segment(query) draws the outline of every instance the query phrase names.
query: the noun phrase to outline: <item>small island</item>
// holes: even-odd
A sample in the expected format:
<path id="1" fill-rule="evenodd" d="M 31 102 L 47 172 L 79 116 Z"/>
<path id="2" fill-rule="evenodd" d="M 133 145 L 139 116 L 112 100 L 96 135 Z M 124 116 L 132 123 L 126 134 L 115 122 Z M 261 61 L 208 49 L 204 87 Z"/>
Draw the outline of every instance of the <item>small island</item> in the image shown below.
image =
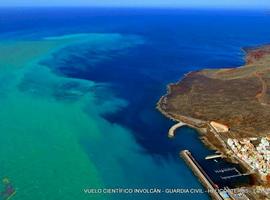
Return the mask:
<path id="1" fill-rule="evenodd" d="M 264 199 L 268 196 L 270 181 L 270 94 L 270 45 L 266 45 L 261 47 L 251 48 L 244 48 L 246 55 L 245 59 L 246 65 L 237 68 L 215 69 L 207 69 L 188 73 L 183 79 L 176 83 L 168 85 L 168 92 L 159 101 L 157 107 L 165 116 L 179 123 L 189 126 L 198 130 L 201 135 L 202 140 L 209 148 L 217 151 L 223 157 L 230 162 L 239 164 L 249 175 L 254 176 L 254 183 L 240 188 L 248 189 L 246 193 L 242 193 L 246 199 Z M 219 193 L 213 198 L 220 199 L 225 199 L 227 194 L 233 200 L 233 192 L 223 195 Z M 189 160 L 189 154 L 181 152 L 181 155 L 186 154 Z M 175 136 L 170 132 L 169 137 Z M 258 188 L 262 192 L 256 192 Z"/>

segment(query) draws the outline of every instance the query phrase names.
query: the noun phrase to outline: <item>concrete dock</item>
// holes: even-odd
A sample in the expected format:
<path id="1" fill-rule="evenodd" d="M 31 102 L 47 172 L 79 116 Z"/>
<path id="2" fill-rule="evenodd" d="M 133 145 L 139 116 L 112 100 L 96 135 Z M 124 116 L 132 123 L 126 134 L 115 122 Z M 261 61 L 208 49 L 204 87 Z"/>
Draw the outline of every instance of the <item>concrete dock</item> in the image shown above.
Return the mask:
<path id="1" fill-rule="evenodd" d="M 219 158 L 225 157 L 221 154 L 216 154 L 214 155 L 209 155 L 204 158 L 207 160 Z"/>

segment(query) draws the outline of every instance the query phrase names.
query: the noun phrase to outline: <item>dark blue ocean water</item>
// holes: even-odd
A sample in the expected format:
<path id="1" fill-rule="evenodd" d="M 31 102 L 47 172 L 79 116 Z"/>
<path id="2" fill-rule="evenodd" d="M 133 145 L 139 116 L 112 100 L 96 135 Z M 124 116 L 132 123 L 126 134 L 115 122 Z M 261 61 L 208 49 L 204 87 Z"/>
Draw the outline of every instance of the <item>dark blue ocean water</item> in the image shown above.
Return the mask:
<path id="1" fill-rule="evenodd" d="M 158 112 L 155 107 L 158 100 L 166 91 L 166 85 L 171 82 L 176 82 L 187 72 L 204 68 L 214 68 L 238 66 L 244 63 L 243 59 L 244 53 L 240 50 L 243 47 L 260 45 L 270 43 L 270 15 L 263 11 L 195 10 L 130 9 L 58 8 L 43 9 L 25 8 L 18 8 L 14 9 L 0 9 L 0 38 L 5 39 L 37 39 L 47 36 L 80 33 L 112 33 L 129 34 L 141 36 L 145 40 L 145 44 L 129 49 L 128 53 L 113 58 L 104 62 L 99 63 L 93 68 L 89 68 L 88 60 L 94 52 L 90 50 L 83 52 L 80 57 L 69 56 L 59 62 L 57 55 L 51 60 L 44 61 L 44 65 L 49 67 L 62 76 L 66 76 L 81 79 L 92 80 L 96 82 L 110 83 L 114 95 L 127 101 L 128 106 L 113 114 L 104 114 L 103 117 L 110 122 L 119 124 L 132 131 L 137 142 L 143 149 L 145 154 L 151 155 L 158 163 L 160 159 L 176 159 L 172 162 L 179 163 L 179 170 L 188 170 L 182 161 L 178 160 L 178 152 L 183 149 L 189 149 L 194 152 L 201 152 L 205 154 L 210 153 L 198 140 L 196 132 L 188 128 L 184 128 L 178 132 L 179 137 L 174 140 L 170 140 L 166 138 L 167 131 L 172 123 Z M 183 180 L 179 179 L 179 184 L 175 187 L 191 187 L 197 179 Z M 91 151 L 86 142 L 81 142 L 86 151 Z M 73 67 L 70 63 L 80 63 L 80 68 Z M 204 194 L 201 198 L 207 198 Z"/>

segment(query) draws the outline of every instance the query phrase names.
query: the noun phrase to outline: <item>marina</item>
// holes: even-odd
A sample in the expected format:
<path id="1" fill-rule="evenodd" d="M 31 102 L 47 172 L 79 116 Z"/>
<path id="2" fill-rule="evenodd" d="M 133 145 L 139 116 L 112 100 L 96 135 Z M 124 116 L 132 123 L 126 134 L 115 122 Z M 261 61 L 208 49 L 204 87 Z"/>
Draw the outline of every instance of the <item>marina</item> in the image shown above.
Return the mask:
<path id="1" fill-rule="evenodd" d="M 182 150 L 180 154 L 181 156 L 193 172 L 198 178 L 202 184 L 207 190 L 209 194 L 213 199 L 218 200 L 236 200 L 240 199 L 243 200 L 247 200 L 249 199 L 244 193 L 240 192 L 236 192 L 232 190 L 233 188 L 226 186 L 221 187 L 214 181 L 212 176 L 210 177 L 200 164 L 197 161 L 193 156 L 190 151 L 186 150 Z M 225 177 L 221 176 L 221 179 L 232 179 L 238 177 L 244 176 L 248 176 L 250 174 L 244 174 L 241 172 L 235 167 L 228 167 L 230 168 L 225 168 L 217 170 L 215 170 L 216 175 L 217 174 L 230 173 L 235 174 Z"/>
<path id="2" fill-rule="evenodd" d="M 222 200 L 224 199 L 217 191 L 218 188 L 217 187 L 211 180 L 200 166 L 188 150 L 182 150 L 180 154 L 187 164 L 192 170 L 194 173 L 199 179 L 202 184 L 206 187 L 208 191 L 211 191 L 210 194 L 214 199 L 218 200 Z"/>

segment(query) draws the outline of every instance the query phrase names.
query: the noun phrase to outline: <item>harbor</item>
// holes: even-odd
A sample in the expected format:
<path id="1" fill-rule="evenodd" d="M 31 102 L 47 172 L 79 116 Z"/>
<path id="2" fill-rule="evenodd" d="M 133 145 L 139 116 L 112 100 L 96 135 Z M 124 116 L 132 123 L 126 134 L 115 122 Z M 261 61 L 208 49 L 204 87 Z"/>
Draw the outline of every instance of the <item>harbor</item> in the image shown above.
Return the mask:
<path id="1" fill-rule="evenodd" d="M 208 191 L 212 191 L 208 193 L 215 199 L 218 200 L 222 200 L 224 199 L 217 191 L 218 188 L 215 185 L 204 171 L 191 154 L 188 150 L 182 150 L 180 154 L 181 156 L 187 164 L 192 170 L 197 177 L 198 177 L 200 181 L 205 187 Z"/>
<path id="2" fill-rule="evenodd" d="M 240 192 L 235 194 L 234 187 L 229 182 L 241 182 L 241 178 L 245 178 L 249 177 L 250 173 L 244 173 L 236 166 L 227 166 L 217 165 L 222 168 L 216 168 L 216 166 L 207 167 L 207 168 L 200 164 L 196 158 L 192 154 L 189 150 L 184 150 L 180 152 L 180 155 L 193 172 L 198 178 L 199 180 L 206 189 L 206 190 L 211 197 L 216 200 L 232 200 L 239 199 L 238 196 L 241 195 L 241 199 L 248 200 L 245 194 Z M 218 159 L 222 159 L 221 155 L 217 155 L 216 158 L 213 155 L 213 160 Z M 205 162 L 211 160 L 205 158 Z M 224 164 L 222 160 L 220 160 L 221 163 Z M 243 183 L 245 183 L 242 179 Z"/>

